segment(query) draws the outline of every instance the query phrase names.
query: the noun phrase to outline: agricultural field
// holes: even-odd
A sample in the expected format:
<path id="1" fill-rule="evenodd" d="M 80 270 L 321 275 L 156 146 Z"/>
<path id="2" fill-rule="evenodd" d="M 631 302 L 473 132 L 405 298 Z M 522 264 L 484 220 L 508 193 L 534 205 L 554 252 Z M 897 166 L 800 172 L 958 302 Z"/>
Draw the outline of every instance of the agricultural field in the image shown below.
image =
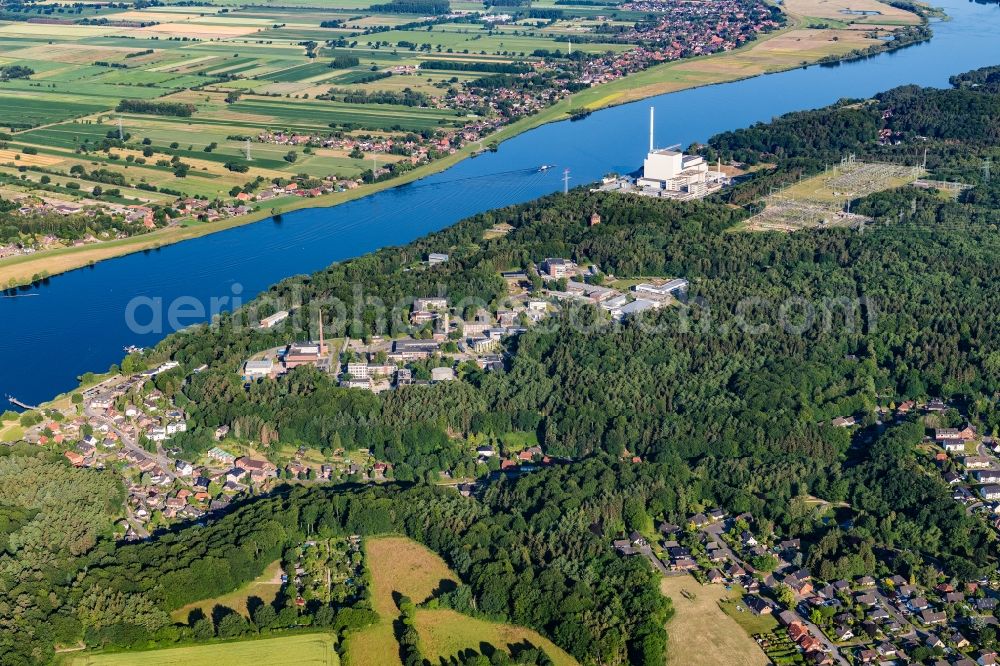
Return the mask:
<path id="1" fill-rule="evenodd" d="M 418 543 L 403 537 L 383 537 L 368 540 L 365 545 L 366 564 L 372 580 L 372 603 L 381 618 L 380 623 L 348 636 L 346 647 L 352 666 L 388 666 L 401 663 L 392 622 L 399 616 L 394 595 L 409 596 L 417 605 L 458 584 L 458 579 L 439 556 Z M 578 663 L 569 655 L 536 632 L 525 628 L 472 618 L 448 609 L 421 609 L 417 610 L 415 623 L 425 657 L 433 663 L 444 663 L 461 652 L 469 649 L 479 651 L 483 642 L 507 651 L 529 645 L 543 650 L 557 666 L 574 666 Z"/>
<path id="2" fill-rule="evenodd" d="M 526 8 L 492 8 L 472 0 L 396 0 L 396 4 L 369 0 L 289 0 L 278 7 L 235 0 L 218 0 L 194 7 L 168 2 L 150 8 L 125 2 L 94 6 L 53 2 L 25 7 L 0 19 L 0 192 L 18 202 L 21 214 L 107 213 L 115 227 L 82 238 L 58 236 L 56 243 L 36 235 L 0 239 L 0 272 L 5 287 L 186 236 L 178 231 L 204 225 L 219 228 L 310 205 L 331 205 L 356 186 L 370 192 L 386 181 L 400 182 L 437 170 L 539 123 L 650 95 L 754 75 L 878 45 L 893 29 L 921 22 L 919 17 L 875 0 L 787 0 L 779 9 L 761 0 L 719 0 L 711 6 L 720 17 L 738 13 L 743 23 L 727 28 L 682 4 L 638 5 L 619 0 L 576 6 L 541 0 Z M 15 256 L 19 247 L 35 254 Z"/>
<path id="3" fill-rule="evenodd" d="M 866 24 L 882 24 L 911 25 L 919 23 L 919 18 L 910 12 L 875 0 L 794 0 L 795 11 L 804 16 L 838 20 L 844 22 L 850 22 Z"/>
<path id="4" fill-rule="evenodd" d="M 315 633 L 276 638 L 219 643 L 141 652 L 130 652 L 118 654 L 90 654 L 67 658 L 66 662 L 70 666 L 133 666 L 138 663 L 148 666 L 175 666 L 195 664 L 210 664 L 214 666 L 243 666 L 247 664 L 266 664 L 270 666 L 339 666 L 339 659 L 334 647 L 334 636 L 323 633 Z"/>
<path id="5" fill-rule="evenodd" d="M 661 583 L 661 592 L 672 600 L 674 614 L 667 626 L 668 636 L 683 636 L 684 640 L 669 640 L 667 666 L 714 666 L 718 664 L 728 664 L 734 666 L 766 666 L 770 661 L 751 637 L 723 608 L 722 604 L 731 603 L 733 594 L 721 585 L 701 585 L 692 577 L 685 575 L 665 577 Z M 751 612 L 744 607 L 743 612 Z"/>

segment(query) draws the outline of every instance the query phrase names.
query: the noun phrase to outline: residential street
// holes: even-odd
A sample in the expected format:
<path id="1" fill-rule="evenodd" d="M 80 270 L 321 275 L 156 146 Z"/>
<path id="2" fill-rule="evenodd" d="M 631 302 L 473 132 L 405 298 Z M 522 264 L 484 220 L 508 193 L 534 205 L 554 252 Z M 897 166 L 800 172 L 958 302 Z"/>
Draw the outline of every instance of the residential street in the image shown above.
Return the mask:
<path id="1" fill-rule="evenodd" d="M 174 464 L 172 460 L 165 456 L 159 449 L 154 453 L 149 452 L 144 449 L 118 429 L 114 422 L 101 414 L 90 410 L 85 410 L 86 415 L 95 419 L 100 423 L 107 425 L 119 437 L 124 449 L 142 454 L 146 457 L 154 460 L 164 473 L 172 481 L 176 479 L 176 475 L 173 469 Z"/>
<path id="2" fill-rule="evenodd" d="M 832 643 L 818 627 L 809 620 L 808 613 L 804 613 L 800 603 L 793 610 L 800 618 L 801 623 L 823 644 L 825 650 L 829 652 L 836 662 L 842 666 L 849 666 L 848 662 L 836 645 Z M 721 521 L 703 526 L 702 531 L 730 557 L 732 561 L 747 569 L 749 565 L 730 548 L 721 537 L 725 527 Z"/>

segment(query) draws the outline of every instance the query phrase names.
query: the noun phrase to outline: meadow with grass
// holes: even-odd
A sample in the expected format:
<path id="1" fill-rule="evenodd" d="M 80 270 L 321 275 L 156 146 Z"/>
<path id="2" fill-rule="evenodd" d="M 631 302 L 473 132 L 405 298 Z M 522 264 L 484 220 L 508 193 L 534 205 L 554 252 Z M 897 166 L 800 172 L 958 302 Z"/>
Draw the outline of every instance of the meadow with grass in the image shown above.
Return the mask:
<path id="1" fill-rule="evenodd" d="M 527 628 L 470 617 L 450 609 L 438 607 L 436 597 L 455 590 L 461 583 L 439 555 L 411 539 L 397 535 L 367 539 L 365 546 L 366 562 L 372 585 L 371 603 L 379 616 L 379 622 L 350 635 L 344 648 L 353 666 L 400 664 L 400 645 L 396 627 L 400 617 L 399 599 L 407 598 L 421 607 L 416 609 L 413 620 L 423 655 L 433 663 L 444 663 L 469 651 L 499 650 L 516 655 L 519 651 L 527 649 L 541 650 L 555 666 L 577 666 L 576 660 L 549 640 Z"/>
<path id="2" fill-rule="evenodd" d="M 329 633 L 311 633 L 281 637 L 198 645 L 140 652 L 92 654 L 70 657 L 63 662 L 70 666 L 131 666 L 138 663 L 148 666 L 175 666 L 191 664 L 210 664 L 214 666 L 242 666 L 253 663 L 266 664 L 270 666 L 339 666 L 340 662 L 335 646 L 335 638 Z"/>
<path id="3" fill-rule="evenodd" d="M 723 663 L 744 666 L 764 666 L 770 662 L 753 639 L 744 624 L 758 620 L 743 604 L 738 604 L 739 591 L 727 590 L 723 585 L 702 585 L 688 574 L 663 578 L 660 590 L 673 601 L 674 614 L 667 626 L 670 636 L 679 638 L 668 643 L 667 666 L 712 666 Z M 777 623 L 772 617 L 762 619 L 772 630 Z M 738 614 L 746 617 L 739 623 L 733 616 Z M 736 605 L 742 606 L 738 611 Z"/>

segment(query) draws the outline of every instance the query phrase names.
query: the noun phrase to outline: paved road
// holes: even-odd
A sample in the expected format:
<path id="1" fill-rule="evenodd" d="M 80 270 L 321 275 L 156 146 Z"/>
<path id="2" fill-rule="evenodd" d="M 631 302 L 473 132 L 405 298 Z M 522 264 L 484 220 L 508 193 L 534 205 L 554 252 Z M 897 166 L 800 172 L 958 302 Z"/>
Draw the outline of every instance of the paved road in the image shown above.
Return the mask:
<path id="1" fill-rule="evenodd" d="M 150 534 L 143 524 L 138 520 L 134 514 L 131 506 L 126 503 L 126 519 L 139 538 L 144 539 L 148 538 Z"/>
<path id="2" fill-rule="evenodd" d="M 172 460 L 163 454 L 159 447 L 156 453 L 152 453 L 147 451 L 130 438 L 122 431 L 118 429 L 114 421 L 100 414 L 89 410 L 85 410 L 85 414 L 90 417 L 107 426 L 118 435 L 123 447 L 126 451 L 134 451 L 154 460 L 172 481 L 176 479 L 173 469 L 174 464 Z"/>
<path id="3" fill-rule="evenodd" d="M 708 535 L 712 542 L 728 556 L 732 561 L 737 562 L 745 568 L 745 564 L 728 545 L 721 537 L 725 527 L 721 521 L 716 523 L 712 523 L 701 529 Z"/>
<path id="4" fill-rule="evenodd" d="M 905 628 L 909 628 L 909 632 L 901 635 L 903 637 L 909 637 L 915 634 L 916 632 L 909 620 L 902 614 L 880 590 L 877 588 L 872 591 L 872 593 L 880 603 L 901 626 Z"/>
<path id="5" fill-rule="evenodd" d="M 822 644 L 825 650 L 829 652 L 836 662 L 844 666 L 849 666 L 849 664 L 840 651 L 838 647 L 829 640 L 819 627 L 809 620 L 808 615 L 799 606 L 803 606 L 805 602 L 794 608 L 800 618 L 800 620 L 809 630 Z"/>
<path id="6" fill-rule="evenodd" d="M 676 573 L 669 570 L 664 564 L 652 551 L 651 547 L 647 545 L 636 550 L 641 554 L 644 555 L 660 573 L 667 576 L 676 575 Z"/>

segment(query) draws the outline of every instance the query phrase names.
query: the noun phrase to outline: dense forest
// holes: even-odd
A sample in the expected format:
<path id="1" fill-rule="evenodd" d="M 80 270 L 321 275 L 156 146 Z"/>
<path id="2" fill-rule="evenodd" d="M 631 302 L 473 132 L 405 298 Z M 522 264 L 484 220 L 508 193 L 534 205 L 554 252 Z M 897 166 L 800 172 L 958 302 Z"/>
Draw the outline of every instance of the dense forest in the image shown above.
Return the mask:
<path id="1" fill-rule="evenodd" d="M 983 434 L 1000 433 L 1000 321 L 1000 286 L 994 278 L 1000 243 L 1000 179 L 985 180 L 982 159 L 1000 157 L 1000 97 L 993 69 L 957 77 L 953 90 L 903 88 L 714 137 L 702 152 L 769 166 L 715 201 L 677 203 L 579 190 L 479 215 L 403 247 L 390 248 L 277 284 L 258 302 L 128 359 L 130 368 L 174 358 L 183 368 L 157 381 L 191 416 L 191 428 L 174 441 L 191 454 L 211 447 L 214 428 L 226 424 L 260 445 L 300 444 L 323 449 L 362 447 L 395 465 L 395 481 L 378 487 L 349 486 L 283 489 L 201 527 L 182 529 L 136 546 L 108 542 L 105 513 L 93 508 L 54 532 L 84 535 L 70 556 L 56 540 L 49 560 L 17 543 L 56 510 L 23 488 L 0 498 L 8 546 L 0 561 L 1 662 L 16 664 L 47 660 L 54 640 L 130 646 L 199 639 L 193 627 L 170 625 L 166 611 L 250 580 L 281 552 L 311 535 L 405 533 L 441 553 L 464 581 L 455 607 L 536 628 L 586 664 L 662 663 L 668 608 L 644 559 L 614 557 L 609 540 L 629 529 L 650 530 L 655 518 L 677 522 L 712 505 L 752 514 L 762 531 L 804 538 L 811 568 L 826 578 L 904 570 L 921 579 L 974 579 L 996 564 L 993 532 L 953 500 L 946 485 L 917 455 L 924 425 L 912 420 L 881 431 L 876 409 L 935 395 L 960 403 Z M 458 382 L 408 387 L 378 395 L 339 387 L 331 377 L 306 367 L 246 388 L 239 376 L 240 363 L 254 353 L 315 332 L 315 323 L 298 317 L 265 332 L 248 326 L 277 309 L 337 299 L 358 319 L 345 325 L 324 310 L 327 335 L 361 338 L 410 330 L 405 317 L 387 317 L 377 306 L 435 294 L 497 306 L 506 294 L 500 271 L 529 268 L 546 257 L 567 257 L 620 278 L 685 276 L 690 282 L 688 302 L 618 324 L 591 306 L 570 307 L 510 342 L 511 355 L 504 370 L 486 373 L 463 365 Z M 862 231 L 833 228 L 785 234 L 743 232 L 739 228 L 761 183 L 790 182 L 852 152 L 860 157 L 913 162 L 926 149 L 933 176 L 961 179 L 973 186 L 957 199 L 910 187 L 858 199 L 854 209 L 876 220 Z M 530 431 L 560 464 L 514 479 L 499 476 L 474 500 L 424 483 L 444 470 L 478 474 L 465 437 Z M 365 620 L 365 603 L 349 608 L 275 608 L 283 627 L 315 622 L 346 631 Z M 815 520 L 803 497 L 850 503 L 853 520 L 840 526 Z M 9 451 L 11 469 L 54 464 L 19 448 Z M 410 270 L 426 254 L 449 249 L 450 261 L 424 270 Z M 851 414 L 862 424 L 856 435 L 829 422 Z M 513 228 L 506 236 L 484 241 L 484 233 L 502 222 Z M 183 381 L 184 371 L 204 364 L 210 368 Z M 879 131 L 887 128 L 898 141 L 880 144 Z M 96 613 L 107 598 L 120 613 Z M 592 211 L 601 214 L 601 225 L 587 226 Z"/>

